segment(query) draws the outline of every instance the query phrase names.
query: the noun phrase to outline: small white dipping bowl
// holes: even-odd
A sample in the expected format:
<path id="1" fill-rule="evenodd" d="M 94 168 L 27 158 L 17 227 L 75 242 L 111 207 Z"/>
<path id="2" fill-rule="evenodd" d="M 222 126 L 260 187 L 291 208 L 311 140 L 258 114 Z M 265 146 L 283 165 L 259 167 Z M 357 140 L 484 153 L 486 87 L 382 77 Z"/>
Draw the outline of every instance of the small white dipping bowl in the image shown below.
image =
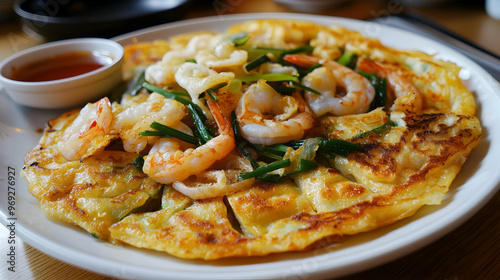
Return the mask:
<path id="1" fill-rule="evenodd" d="M 99 38 L 80 38 L 52 42 L 36 46 L 17 53 L 6 59 L 0 65 L 0 82 L 9 96 L 17 103 L 31 107 L 48 109 L 63 108 L 78 106 L 94 101 L 109 93 L 123 81 L 122 69 L 124 50 L 120 44 L 112 40 Z M 107 61 L 104 66 L 86 73 L 62 79 L 46 81 L 21 81 L 12 79 L 13 72 L 29 64 L 56 56 L 74 52 L 87 52 L 99 56 L 105 56 Z"/>

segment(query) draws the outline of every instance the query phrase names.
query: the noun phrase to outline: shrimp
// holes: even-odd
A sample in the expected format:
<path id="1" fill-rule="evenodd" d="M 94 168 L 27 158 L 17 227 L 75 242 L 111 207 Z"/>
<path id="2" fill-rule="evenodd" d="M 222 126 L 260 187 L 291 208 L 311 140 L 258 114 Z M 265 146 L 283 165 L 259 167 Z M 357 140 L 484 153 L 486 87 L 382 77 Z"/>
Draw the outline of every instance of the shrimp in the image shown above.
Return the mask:
<path id="1" fill-rule="evenodd" d="M 216 45 L 213 50 L 201 50 L 196 54 L 195 59 L 198 63 L 216 71 L 218 71 L 229 68 L 234 67 L 241 66 L 247 62 L 247 51 L 241 50 L 237 50 L 232 42 L 223 41 Z"/>
<path id="2" fill-rule="evenodd" d="M 253 168 L 250 162 L 247 158 L 232 153 L 222 160 L 213 165 L 213 169 L 196 174 L 181 182 L 177 181 L 172 184 L 173 188 L 187 196 L 193 199 L 203 199 L 225 195 L 248 188 L 254 183 L 255 179 L 253 178 L 242 180 L 239 179 L 239 173 L 252 171 Z"/>
<path id="3" fill-rule="evenodd" d="M 113 116 L 110 100 L 105 97 L 95 103 L 90 103 L 85 106 L 70 126 L 66 128 L 60 140 L 57 145 L 57 148 L 64 158 L 71 161 L 81 160 L 104 149 L 115 137 L 110 134 L 112 126 Z"/>
<path id="4" fill-rule="evenodd" d="M 145 77 L 147 82 L 160 85 L 166 85 L 174 83 L 176 80 L 174 75 L 178 68 L 185 60 L 194 58 L 198 51 L 208 48 L 212 48 L 214 39 L 214 35 L 210 33 L 204 33 L 192 37 L 184 47 L 180 49 L 173 49 L 165 53 L 160 61 L 152 64 L 146 68 Z"/>
<path id="5" fill-rule="evenodd" d="M 314 117 L 299 94 L 292 96 L 286 96 L 282 95 L 277 92 L 262 79 L 256 83 L 252 84 L 245 92 L 239 101 L 236 110 L 237 119 L 240 124 L 243 137 L 252 143 L 259 144 L 270 145 L 300 139 L 306 131 L 314 126 Z"/>
<path id="6" fill-rule="evenodd" d="M 157 139 L 157 137 L 145 136 L 140 136 L 139 133 L 149 129 L 151 123 L 155 121 L 164 125 L 171 126 L 179 122 L 185 116 L 186 112 L 185 106 L 179 102 L 164 97 L 157 93 L 153 92 L 146 101 L 134 106 L 128 108 L 116 115 L 116 120 L 113 128 L 119 133 L 122 140 L 125 151 L 138 153 L 145 149 L 148 144 L 153 144 Z"/>
<path id="7" fill-rule="evenodd" d="M 203 109 L 205 111 L 207 111 L 206 107 L 199 99 L 200 95 L 207 90 L 221 83 L 227 83 L 235 77 L 234 73 L 230 72 L 221 72 L 219 73 L 207 67 L 191 62 L 184 62 L 175 73 L 175 78 L 178 84 L 188 92 L 193 102 Z"/>
<path id="8" fill-rule="evenodd" d="M 302 67 L 309 67 L 318 63 L 322 63 L 323 67 L 318 68 L 313 71 L 304 77 L 302 81 L 305 86 L 315 89 L 321 93 L 321 95 L 306 91 L 305 96 L 310 108 L 317 117 L 330 113 L 337 116 L 342 115 L 357 114 L 367 112 L 372 101 L 375 95 L 375 90 L 369 81 L 365 78 L 351 69 L 331 60 L 323 60 L 317 57 L 296 55 L 288 55 L 283 59 Z M 337 88 L 344 88 L 346 93 L 337 92 Z"/>
<path id="9" fill-rule="evenodd" d="M 210 140 L 203 145 L 195 148 L 189 147 L 183 151 L 187 144 L 175 138 L 161 138 L 151 149 L 149 153 L 144 159 L 143 172 L 159 183 L 168 184 L 178 181 L 182 181 L 193 175 L 200 173 L 211 167 L 214 163 L 224 158 L 232 152 L 236 145 L 231 124 L 228 119 L 224 116 L 216 103 L 208 102 L 209 108 L 215 119 L 220 131 L 219 135 Z"/>
<path id="10" fill-rule="evenodd" d="M 395 101 L 394 102 L 390 109 L 391 111 L 418 112 L 422 110 L 423 104 L 423 95 L 416 86 L 403 76 L 388 67 L 378 63 L 364 59 L 359 61 L 357 67 L 361 70 L 368 73 L 374 72 L 379 76 L 387 79 L 388 85 L 394 94 Z"/>

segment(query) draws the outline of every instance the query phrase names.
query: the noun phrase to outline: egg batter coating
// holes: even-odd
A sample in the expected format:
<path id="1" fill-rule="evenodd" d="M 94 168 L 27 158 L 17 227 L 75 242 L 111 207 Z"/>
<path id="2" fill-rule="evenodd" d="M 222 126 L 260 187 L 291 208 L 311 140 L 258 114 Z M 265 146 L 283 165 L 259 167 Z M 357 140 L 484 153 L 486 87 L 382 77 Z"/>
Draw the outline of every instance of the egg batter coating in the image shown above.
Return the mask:
<path id="1" fill-rule="evenodd" d="M 404 51 L 385 46 L 379 41 L 339 26 L 324 26 L 309 22 L 285 20 L 255 20 L 231 26 L 226 32 L 201 31 L 128 47 L 127 76 L 143 69 L 146 82 L 143 88 L 134 95 L 125 94 L 120 101 L 110 102 L 104 99 L 88 105 L 85 110 L 73 110 L 49 122 L 39 143 L 26 156 L 22 176 L 28 181 L 29 191 L 39 200 L 41 209 L 54 218 L 80 227 L 102 240 L 164 252 L 180 258 L 211 260 L 234 257 L 262 256 L 274 253 L 308 250 L 342 241 L 349 236 L 373 230 L 411 216 L 423 206 L 441 204 L 469 155 L 480 142 L 482 130 L 473 95 L 462 83 L 458 75 L 460 68 L 454 64 L 417 51 Z M 81 134 L 91 139 L 92 145 L 82 145 L 77 157 L 67 156 L 68 139 L 82 140 Z M 175 174 L 167 179 L 162 175 L 171 168 L 185 164 L 198 174 Z M 161 163 L 154 166 L 156 175 L 150 175 L 152 158 Z M 323 108 L 336 103 L 343 111 Z M 360 105 L 351 95 L 366 97 Z M 213 154 L 218 156 L 204 164 L 199 163 Z M 80 130 L 73 122 L 87 124 Z M 348 84 L 354 80 L 363 87 Z M 252 131 L 259 124 L 264 130 Z"/>

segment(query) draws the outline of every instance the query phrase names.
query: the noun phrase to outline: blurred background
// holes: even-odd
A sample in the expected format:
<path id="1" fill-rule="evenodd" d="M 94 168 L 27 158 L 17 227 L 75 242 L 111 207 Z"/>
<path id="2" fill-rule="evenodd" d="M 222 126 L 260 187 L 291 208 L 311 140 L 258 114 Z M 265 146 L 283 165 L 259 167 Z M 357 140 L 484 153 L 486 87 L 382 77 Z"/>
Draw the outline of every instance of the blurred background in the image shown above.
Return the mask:
<path id="1" fill-rule="evenodd" d="M 0 61 L 19 51 L 45 42 L 76 37 L 96 37 L 111 38 L 131 31 L 186 19 L 210 16 L 223 17 L 230 14 L 269 12 L 304 13 L 375 21 L 380 24 L 390 25 L 429 37 L 462 52 L 488 70 L 496 79 L 500 80 L 500 12 L 500 0 L 16 0 L 0 0 Z"/>
<path id="2" fill-rule="evenodd" d="M 295 12 L 362 19 L 383 19 L 391 16 L 408 19 L 407 15 L 411 15 L 413 21 L 420 21 L 433 28 L 451 33 L 461 39 L 472 42 L 492 53 L 499 55 L 500 37 L 488 35 L 500 32 L 500 0 L 336 0 L 105 0 L 0 0 L 0 50 L 0 60 L 13 53 L 36 44 L 47 41 L 86 36 L 110 37 L 146 27 L 184 19 L 206 16 L 221 16 L 229 14 L 256 12 Z"/>

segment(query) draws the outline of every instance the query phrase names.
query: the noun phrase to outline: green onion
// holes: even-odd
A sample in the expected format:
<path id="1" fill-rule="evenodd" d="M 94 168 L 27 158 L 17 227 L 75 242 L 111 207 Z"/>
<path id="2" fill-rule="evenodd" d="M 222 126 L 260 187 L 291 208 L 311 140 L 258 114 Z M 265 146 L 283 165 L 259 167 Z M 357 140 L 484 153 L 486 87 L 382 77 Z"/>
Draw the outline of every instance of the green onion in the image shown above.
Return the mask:
<path id="1" fill-rule="evenodd" d="M 390 115 L 386 114 L 387 119 L 387 123 L 375 128 L 365 132 L 359 134 L 354 138 L 361 138 L 371 133 L 380 134 L 390 131 L 392 127 L 396 127 L 398 125 L 390 119 Z"/>
<path id="2" fill-rule="evenodd" d="M 240 80 L 236 79 L 232 79 L 229 83 L 228 87 L 228 91 L 231 92 L 236 92 L 241 89 L 242 83 Z"/>
<path id="3" fill-rule="evenodd" d="M 184 98 L 180 95 L 179 96 L 179 92 L 172 91 L 168 91 L 161 88 L 155 86 L 149 83 L 145 82 L 142 86 L 150 91 L 156 92 L 170 99 L 173 99 L 185 105 L 193 104 L 195 104 L 190 101 Z"/>
<path id="4" fill-rule="evenodd" d="M 255 179 L 266 182 L 273 183 L 283 183 L 283 177 L 278 174 L 263 174 L 265 175 L 256 176 Z"/>
<path id="5" fill-rule="evenodd" d="M 253 58 L 254 57 L 258 57 L 262 55 L 271 54 L 279 60 L 282 60 L 283 57 L 288 54 L 294 54 L 302 52 L 312 52 L 315 48 L 309 45 L 305 45 L 296 48 L 287 50 L 283 49 L 268 48 L 256 47 L 258 48 L 249 49 L 248 52 L 249 57 Z"/>
<path id="6" fill-rule="evenodd" d="M 284 144 L 285 145 L 290 147 L 295 150 L 303 146 L 305 140 L 297 140 L 293 141 L 290 141 Z"/>
<path id="7" fill-rule="evenodd" d="M 348 52 L 344 52 L 339 58 L 337 61 L 339 63 L 343 65 L 352 69 L 354 69 L 354 68 L 356 64 L 357 55 L 356 53 Z"/>
<path id="8" fill-rule="evenodd" d="M 286 81 L 284 82 L 289 81 L 294 82 L 292 81 L 298 82 L 298 78 L 296 75 L 292 75 L 279 73 L 266 73 L 268 74 L 252 75 L 236 78 L 235 79 L 240 81 L 243 82 L 256 82 L 260 80 L 261 79 L 271 82 Z"/>
<path id="9" fill-rule="evenodd" d="M 185 62 L 188 62 L 197 63 L 195 59 L 186 59 Z"/>
<path id="10" fill-rule="evenodd" d="M 224 82 L 222 83 L 221 83 L 209 89 L 211 90 L 215 92 L 216 92 L 220 89 L 228 84 L 229 83 Z"/>
<path id="11" fill-rule="evenodd" d="M 306 45 L 295 48 L 286 50 L 286 49 L 265 48 L 260 47 L 253 49 L 254 50 L 262 52 L 270 53 L 276 56 L 277 57 L 282 57 L 289 54 L 294 54 L 304 52 L 312 52 L 314 49 L 314 47 L 309 45 Z"/>
<path id="12" fill-rule="evenodd" d="M 294 175 L 299 173 L 308 171 L 314 169 L 318 167 L 318 163 L 315 161 L 301 158 L 300 161 L 299 167 L 295 170 L 289 173 L 283 175 L 283 177 L 286 177 Z"/>
<path id="13" fill-rule="evenodd" d="M 158 122 L 154 122 L 152 123 L 151 123 L 150 127 L 154 129 L 154 131 L 144 131 L 139 133 L 140 136 L 155 136 L 166 137 L 170 138 L 174 137 L 186 142 L 193 144 L 198 145 L 200 144 L 199 140 L 195 137 L 178 130 L 159 123 Z"/>
<path id="14" fill-rule="evenodd" d="M 283 160 L 277 161 L 269 164 L 257 167 L 255 170 L 248 172 L 241 172 L 238 177 L 242 180 L 253 178 L 264 175 L 270 172 L 283 168 L 287 167 L 291 164 L 290 159 L 285 159 Z"/>
<path id="15" fill-rule="evenodd" d="M 209 141 L 213 138 L 206 126 L 204 125 L 203 121 L 191 103 L 187 107 L 191 117 L 192 117 L 194 123 L 198 133 L 200 136 L 203 144 Z"/>
<path id="16" fill-rule="evenodd" d="M 217 97 L 211 89 L 208 89 L 206 92 L 214 102 L 218 103 L 217 102 L 219 101 Z"/>
<path id="17" fill-rule="evenodd" d="M 123 95 L 128 94 L 132 96 L 134 96 L 143 88 L 142 84 L 144 83 L 145 79 L 145 70 L 143 70 L 132 79 L 129 82 L 123 83 L 117 88 L 110 93 L 109 98 L 111 102 L 118 101 L 122 98 Z"/>
<path id="18" fill-rule="evenodd" d="M 249 145 L 246 141 L 241 134 L 241 132 L 239 124 L 237 120 L 236 114 L 233 110 L 231 113 L 231 122 L 233 130 L 235 136 L 235 140 L 237 144 L 237 147 L 241 154 L 247 158 L 250 162 L 253 167 L 254 168 L 260 167 L 256 160 L 252 157 L 246 148 L 246 146 L 250 146 Z"/>
<path id="19" fill-rule="evenodd" d="M 143 156 L 141 155 L 139 155 L 133 162 L 132 164 L 135 166 L 138 171 L 142 171 L 143 170 L 144 160 Z"/>
<path id="20" fill-rule="evenodd" d="M 290 146 L 287 146 L 283 144 L 276 144 L 272 146 L 269 147 L 272 147 L 275 151 L 279 150 L 283 152 L 283 156 L 286 153 L 289 147 Z"/>
<path id="21" fill-rule="evenodd" d="M 146 82 L 142 86 L 150 91 L 153 91 L 158 93 L 166 97 L 166 98 L 173 99 L 185 105 L 189 105 L 191 104 L 202 118 L 204 121 L 208 119 L 202 109 L 197 105 L 191 101 L 184 98 L 181 96 L 189 96 L 189 94 L 187 93 L 172 91 L 167 91 L 161 88 L 155 86 Z"/>
<path id="22" fill-rule="evenodd" d="M 134 96 L 143 88 L 143 84 L 145 81 L 145 70 L 142 70 L 140 74 L 135 77 L 133 81 L 134 83 L 134 84 L 129 93 L 129 95 Z"/>
<path id="23" fill-rule="evenodd" d="M 379 107 L 384 107 L 386 106 L 387 92 L 387 79 L 385 78 L 379 78 L 376 80 L 377 86 L 375 89 L 376 90 L 376 94 L 371 106 L 374 110 L 375 109 Z"/>
<path id="24" fill-rule="evenodd" d="M 260 56 L 251 62 L 246 65 L 245 68 L 246 71 L 250 71 L 263 64 L 272 60 L 265 54 Z"/>
<path id="25" fill-rule="evenodd" d="M 271 146 L 267 146 L 259 144 L 252 144 L 252 145 L 260 155 L 262 155 L 272 159 L 281 160 L 285 154 L 286 152 L 286 150 L 284 151 L 280 149 L 275 148 Z"/>
<path id="26" fill-rule="evenodd" d="M 175 91 L 167 91 L 174 94 L 178 96 L 189 97 L 190 97 L 189 93 L 185 92 Z"/>
<path id="27" fill-rule="evenodd" d="M 314 47 L 309 45 L 305 45 L 292 49 L 288 50 L 284 50 L 282 56 L 289 54 L 294 54 L 302 52 L 312 52 L 314 49 Z"/>
<path id="28" fill-rule="evenodd" d="M 375 96 L 371 104 L 370 105 L 370 109 L 372 110 L 380 107 L 384 107 L 385 108 L 387 96 L 387 82 L 386 78 L 380 77 L 379 78 L 376 74 L 372 74 L 371 76 L 371 80 L 370 81 L 374 87 L 375 91 Z"/>
<path id="29" fill-rule="evenodd" d="M 381 107 L 385 107 L 386 105 L 387 93 L 387 79 L 383 77 L 380 77 L 374 73 L 370 74 L 362 71 L 358 71 L 359 74 L 363 76 L 370 81 L 375 90 L 375 96 L 371 104 L 370 105 L 370 110 L 372 110 Z"/>
<path id="30" fill-rule="evenodd" d="M 265 48 L 252 48 L 247 50 L 249 60 L 253 60 L 263 55 L 270 55 L 277 58 L 281 58 L 280 57 L 282 50 Z"/>
<path id="31" fill-rule="evenodd" d="M 340 155 L 346 157 L 349 153 L 357 151 L 363 151 L 365 150 L 363 146 L 346 141 L 337 139 L 327 139 L 322 141 L 320 145 L 320 149 Z"/>
<path id="32" fill-rule="evenodd" d="M 397 127 L 398 125 L 398 124 L 390 119 L 390 114 L 386 114 L 386 119 L 388 124 L 394 127 Z"/>
<path id="33" fill-rule="evenodd" d="M 213 87 L 206 90 L 206 93 L 216 102 L 218 102 L 218 98 L 216 97 L 215 92 L 216 92 L 221 88 L 227 85 L 229 83 L 224 83 L 226 82 L 222 83 L 221 83 Z"/>
<path id="34" fill-rule="evenodd" d="M 311 92 L 317 95 L 321 95 L 321 93 L 315 90 L 300 83 L 295 81 L 291 81 L 294 85 L 303 89 Z"/>
<path id="35" fill-rule="evenodd" d="M 324 65 L 320 64 L 322 63 L 318 63 L 313 65 L 308 68 L 304 68 L 296 65 L 295 66 L 298 70 L 299 74 L 300 72 L 300 77 L 304 77 L 305 76 L 314 70 Z"/>
<path id="36" fill-rule="evenodd" d="M 344 140 L 336 139 L 324 139 L 320 138 L 319 149 L 324 152 L 330 152 L 346 157 L 350 152 L 360 151 L 364 151 L 364 147 L 360 145 L 349 142 Z M 304 142 L 308 139 L 303 139 L 305 140 L 301 140 L 291 141 L 286 144 L 294 149 L 297 149 L 304 145 Z"/>
<path id="37" fill-rule="evenodd" d="M 238 34 L 237 34 L 232 37 L 232 41 L 236 47 L 243 46 L 250 38 L 250 36 L 246 34 L 242 33 Z"/>
<path id="38" fill-rule="evenodd" d="M 391 129 L 391 126 L 387 124 L 384 124 L 380 126 L 365 132 L 359 134 L 354 138 L 360 138 L 364 137 L 369 134 L 371 133 L 380 134 L 387 132 Z"/>
<path id="39" fill-rule="evenodd" d="M 292 87 L 284 86 L 274 86 L 273 89 L 277 92 L 283 94 L 289 93 L 293 93 L 297 91 L 296 88 Z"/>
<path id="40" fill-rule="evenodd" d="M 237 117 L 235 111 L 231 111 L 231 120 L 232 126 L 236 141 L 239 141 L 244 140 L 241 134 L 241 132 L 239 124 L 237 120 Z"/>

